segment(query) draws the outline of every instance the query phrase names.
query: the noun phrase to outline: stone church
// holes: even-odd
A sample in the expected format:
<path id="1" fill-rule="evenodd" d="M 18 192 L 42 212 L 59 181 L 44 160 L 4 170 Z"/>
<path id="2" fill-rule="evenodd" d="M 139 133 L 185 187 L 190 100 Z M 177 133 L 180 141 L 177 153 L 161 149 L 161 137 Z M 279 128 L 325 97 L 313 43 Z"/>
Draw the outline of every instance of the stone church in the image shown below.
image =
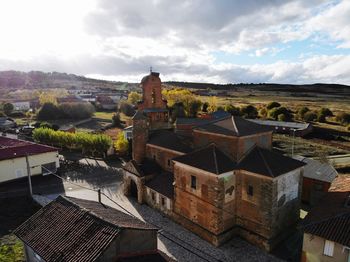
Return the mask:
<path id="1" fill-rule="evenodd" d="M 190 136 L 180 136 L 168 122 L 168 112 L 165 101 L 162 97 L 159 73 L 152 72 L 141 80 L 143 97 L 133 118 L 132 145 L 132 159 L 124 167 L 124 194 L 135 197 L 140 204 L 144 203 L 158 210 L 180 224 L 214 245 L 218 246 L 237 235 L 268 251 L 272 250 L 277 244 L 286 238 L 299 219 L 299 212 L 303 167 L 304 163 L 272 151 L 272 130 L 268 127 L 257 124 L 236 116 L 228 116 L 210 121 L 198 122 L 192 129 Z"/>

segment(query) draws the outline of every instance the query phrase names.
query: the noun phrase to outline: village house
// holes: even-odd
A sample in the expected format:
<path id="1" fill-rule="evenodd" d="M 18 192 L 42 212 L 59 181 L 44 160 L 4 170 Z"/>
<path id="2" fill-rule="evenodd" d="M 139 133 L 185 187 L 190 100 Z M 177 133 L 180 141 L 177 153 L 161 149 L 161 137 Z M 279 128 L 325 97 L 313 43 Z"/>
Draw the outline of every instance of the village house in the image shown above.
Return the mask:
<path id="1" fill-rule="evenodd" d="M 83 261 L 85 262 L 94 261 L 173 261 L 169 257 L 157 250 L 157 228 L 136 218 L 98 202 L 68 197 L 59 196 L 57 199 L 45 206 L 26 221 L 13 232 L 23 242 L 25 251 L 26 261 L 32 262 L 45 261 Z"/>
<path id="2" fill-rule="evenodd" d="M 330 262 L 350 262 L 350 191 L 346 191 L 344 192 L 330 192 L 323 198 L 321 203 L 310 211 L 305 218 L 302 224 L 302 228 L 304 232 L 303 245 L 302 262 L 309 262 L 319 261 Z"/>
<path id="3" fill-rule="evenodd" d="M 325 196 L 329 190 L 334 179 L 338 176 L 338 174 L 334 167 L 330 164 L 321 162 L 321 161 L 301 156 L 294 156 L 293 158 L 300 161 L 304 162 L 306 164 L 304 167 L 303 181 L 302 190 L 302 201 L 312 206 L 318 203 L 321 198 Z"/>
<path id="4" fill-rule="evenodd" d="M 56 172 L 56 170 L 59 166 L 59 156 L 57 148 L 26 141 L 6 137 L 0 136 L 0 168 L 1 172 L 0 177 L 0 183 L 28 176 L 27 175 L 28 165 L 30 166 L 30 172 L 32 176 L 37 175 L 45 175 L 48 171 L 52 172 Z M 28 157 L 28 164 L 27 165 L 26 156 Z"/>
<path id="5" fill-rule="evenodd" d="M 289 235 L 299 219 L 299 209 L 301 198 L 301 188 L 304 163 L 272 151 L 272 128 L 253 123 L 239 117 L 229 116 L 204 123 L 192 128 L 192 136 L 182 136 L 168 128 L 164 102 L 161 97 L 161 82 L 158 73 L 152 72 L 140 82 L 143 89 L 143 100 L 133 118 L 132 139 L 132 160 L 124 166 L 124 194 L 136 197 L 139 203 L 146 203 L 164 213 L 180 224 L 217 246 L 228 240 L 234 235 L 238 235 L 252 243 L 269 251 Z M 161 114 L 156 117 L 149 109 L 162 108 Z"/>

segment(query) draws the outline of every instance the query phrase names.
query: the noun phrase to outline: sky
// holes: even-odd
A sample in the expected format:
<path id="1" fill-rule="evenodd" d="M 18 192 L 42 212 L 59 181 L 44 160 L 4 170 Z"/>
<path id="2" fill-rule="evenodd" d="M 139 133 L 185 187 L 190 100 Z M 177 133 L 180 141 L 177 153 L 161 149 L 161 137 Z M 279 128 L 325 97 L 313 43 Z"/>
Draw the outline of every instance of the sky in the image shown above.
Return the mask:
<path id="1" fill-rule="evenodd" d="M 310 0 L 219 0 L 135 0 L 131 1 L 119 0 L 0 0 L 0 70 L 12 70 L 27 71 L 38 70 L 48 72 L 53 71 L 71 73 L 101 79 L 136 82 L 149 72 L 150 67 L 159 72 L 163 81 L 183 81 L 225 83 L 286 83 L 293 84 L 316 83 L 329 83 L 350 84 L 350 0 L 334 1 Z"/>

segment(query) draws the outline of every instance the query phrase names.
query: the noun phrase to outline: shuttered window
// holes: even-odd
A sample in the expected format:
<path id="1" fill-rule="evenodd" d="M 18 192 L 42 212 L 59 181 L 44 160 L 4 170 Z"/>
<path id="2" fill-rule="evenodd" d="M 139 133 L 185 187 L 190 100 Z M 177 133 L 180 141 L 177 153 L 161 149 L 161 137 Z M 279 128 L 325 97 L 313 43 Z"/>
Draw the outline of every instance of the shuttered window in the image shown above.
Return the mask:
<path id="1" fill-rule="evenodd" d="M 323 254 L 324 252 L 324 255 L 332 257 L 333 256 L 334 248 L 334 242 L 327 240 L 325 240 L 324 250 Z"/>

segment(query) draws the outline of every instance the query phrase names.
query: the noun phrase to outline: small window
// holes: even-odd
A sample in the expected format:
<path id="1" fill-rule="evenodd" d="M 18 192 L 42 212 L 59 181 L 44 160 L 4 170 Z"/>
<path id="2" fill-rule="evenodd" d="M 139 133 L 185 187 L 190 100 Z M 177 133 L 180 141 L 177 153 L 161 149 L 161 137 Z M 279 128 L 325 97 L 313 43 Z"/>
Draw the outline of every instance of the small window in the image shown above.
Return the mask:
<path id="1" fill-rule="evenodd" d="M 153 192 L 151 192 L 151 196 L 153 201 L 155 201 L 155 193 Z"/>
<path id="2" fill-rule="evenodd" d="M 196 177 L 195 176 L 191 176 L 191 188 L 196 189 Z"/>
<path id="3" fill-rule="evenodd" d="M 334 242 L 327 240 L 325 240 L 324 250 L 323 254 L 324 252 L 324 255 L 332 257 L 333 256 L 334 248 Z"/>
<path id="4" fill-rule="evenodd" d="M 165 198 L 163 197 L 161 197 L 161 205 L 164 206 L 165 206 Z"/>
<path id="5" fill-rule="evenodd" d="M 248 195 L 253 196 L 253 186 L 249 185 L 248 188 Z"/>
<path id="6" fill-rule="evenodd" d="M 168 166 L 169 168 L 171 164 L 171 162 L 169 158 L 167 162 Z"/>

